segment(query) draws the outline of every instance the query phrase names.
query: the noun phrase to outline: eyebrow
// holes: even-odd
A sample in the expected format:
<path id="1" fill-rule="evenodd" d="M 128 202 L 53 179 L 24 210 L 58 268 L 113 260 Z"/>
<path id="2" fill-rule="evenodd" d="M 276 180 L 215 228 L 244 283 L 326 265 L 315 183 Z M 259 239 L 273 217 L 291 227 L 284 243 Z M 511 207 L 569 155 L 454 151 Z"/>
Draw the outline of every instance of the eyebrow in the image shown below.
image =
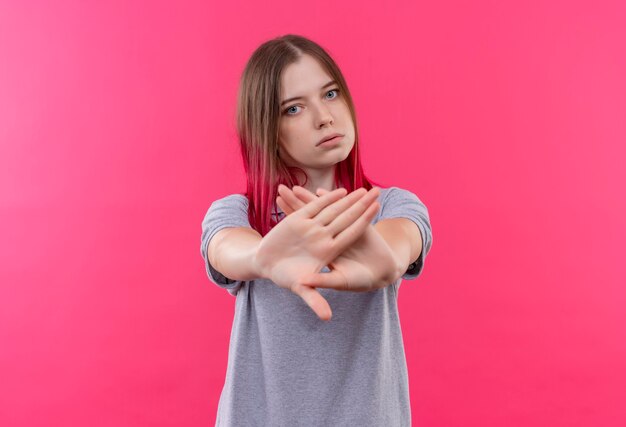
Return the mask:
<path id="1" fill-rule="evenodd" d="M 293 97 L 282 101 L 280 105 L 282 106 L 287 103 L 291 101 L 299 99 L 303 99 L 303 97 Z M 337 81 L 333 80 L 322 86 L 320 90 L 322 90 L 334 84 L 336 84 L 336 82 Z"/>

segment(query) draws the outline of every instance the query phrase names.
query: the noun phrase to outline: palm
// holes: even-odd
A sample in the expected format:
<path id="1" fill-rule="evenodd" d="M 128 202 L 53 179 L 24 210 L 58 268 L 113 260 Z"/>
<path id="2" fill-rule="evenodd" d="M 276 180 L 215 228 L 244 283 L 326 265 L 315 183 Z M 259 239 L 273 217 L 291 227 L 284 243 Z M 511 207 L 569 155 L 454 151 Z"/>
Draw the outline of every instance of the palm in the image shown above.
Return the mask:
<path id="1" fill-rule="evenodd" d="M 321 319 L 329 319 L 332 311 L 326 300 L 312 287 L 306 283 L 307 277 L 320 271 L 323 266 L 328 264 L 359 238 L 370 223 L 378 207 L 376 202 L 377 192 L 356 191 L 344 197 L 345 188 L 317 198 L 298 211 L 275 226 L 264 236 L 256 250 L 254 259 L 255 267 L 263 277 L 268 278 L 280 287 L 288 289 L 302 297 Z"/>
<path id="2" fill-rule="evenodd" d="M 266 266 L 264 276 L 272 279 L 278 286 L 290 289 L 299 282 L 302 275 L 308 273 L 318 271 L 328 260 L 328 248 L 330 244 L 330 236 L 324 235 L 317 230 L 313 230 L 304 222 L 309 220 L 304 219 L 300 221 L 296 217 L 286 219 L 270 230 L 262 240 L 256 254 L 256 260 L 258 264 Z"/>
<path id="3" fill-rule="evenodd" d="M 332 277 L 315 274 L 310 275 L 311 279 L 311 286 L 322 277 L 328 282 L 336 283 L 333 288 L 343 290 L 366 291 L 386 286 L 395 279 L 396 269 L 396 260 L 391 248 L 370 222 L 359 238 L 331 261 L 328 265 L 331 271 Z M 283 193 L 287 199 L 279 197 L 279 204 L 288 215 L 303 207 L 305 203 L 313 200 L 317 197 L 303 188 L 297 195 L 294 191 L 293 194 Z M 320 190 L 320 194 L 326 194 L 326 190 Z"/>
<path id="4" fill-rule="evenodd" d="M 345 288 L 351 290 L 372 290 L 389 284 L 394 278 L 392 269 L 388 268 L 389 265 L 394 265 L 395 261 L 392 251 L 382 237 L 376 230 L 373 225 L 370 224 L 360 239 L 342 253 L 329 264 L 330 269 L 339 273 L 345 278 L 346 283 Z"/>

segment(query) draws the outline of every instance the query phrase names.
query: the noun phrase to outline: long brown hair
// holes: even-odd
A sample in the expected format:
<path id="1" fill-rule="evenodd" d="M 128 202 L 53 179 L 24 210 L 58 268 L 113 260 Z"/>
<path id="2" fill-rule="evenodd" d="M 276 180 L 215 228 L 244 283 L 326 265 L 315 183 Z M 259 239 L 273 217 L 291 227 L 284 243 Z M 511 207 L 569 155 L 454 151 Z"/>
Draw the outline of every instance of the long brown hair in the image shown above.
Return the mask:
<path id="1" fill-rule="evenodd" d="M 265 42 L 254 51 L 247 63 L 240 80 L 237 108 L 237 128 L 247 181 L 248 214 L 250 225 L 263 236 L 278 222 L 276 201 L 278 184 L 283 184 L 290 188 L 296 185 L 306 185 L 299 182 L 296 174 L 297 170 L 307 178 L 305 172 L 300 168 L 287 166 L 279 156 L 280 85 L 282 73 L 286 66 L 298 61 L 305 53 L 314 57 L 337 84 L 349 108 L 355 129 L 355 139 L 354 146 L 347 158 L 337 164 L 334 177 L 337 188 L 344 187 L 350 192 L 361 187 L 369 190 L 373 185 L 380 186 L 364 176 L 358 148 L 359 142 L 357 121 L 353 101 L 344 78 L 339 68 L 327 52 L 319 44 L 299 35 L 288 34 Z"/>

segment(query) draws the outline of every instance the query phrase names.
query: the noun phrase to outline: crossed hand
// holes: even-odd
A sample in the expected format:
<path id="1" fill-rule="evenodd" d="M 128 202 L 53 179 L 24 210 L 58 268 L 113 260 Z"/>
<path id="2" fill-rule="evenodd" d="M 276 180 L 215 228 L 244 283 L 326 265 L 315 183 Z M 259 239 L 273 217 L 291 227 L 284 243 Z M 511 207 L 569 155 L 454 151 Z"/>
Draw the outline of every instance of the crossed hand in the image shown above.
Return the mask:
<path id="1" fill-rule="evenodd" d="M 323 320 L 330 320 L 332 312 L 328 303 L 315 288 L 319 287 L 351 291 L 368 291 L 387 286 L 398 277 L 399 265 L 392 250 L 371 223 L 380 206 L 376 200 L 380 190 L 375 187 L 368 191 L 361 187 L 346 196 L 347 190 L 342 188 L 332 191 L 318 190 L 319 197 L 298 185 L 290 189 L 280 184 L 277 203 L 287 216 L 266 234 L 259 245 L 255 259 L 259 271 L 279 286 L 290 290 L 301 297 L 310 308 Z M 318 273 L 325 266 L 329 267 L 330 273 Z"/>

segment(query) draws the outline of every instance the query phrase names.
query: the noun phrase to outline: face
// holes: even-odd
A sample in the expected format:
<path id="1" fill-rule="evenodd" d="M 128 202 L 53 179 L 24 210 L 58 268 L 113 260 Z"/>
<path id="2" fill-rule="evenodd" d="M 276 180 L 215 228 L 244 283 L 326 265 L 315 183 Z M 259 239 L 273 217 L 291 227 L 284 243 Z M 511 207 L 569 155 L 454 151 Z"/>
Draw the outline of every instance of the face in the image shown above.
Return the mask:
<path id="1" fill-rule="evenodd" d="M 300 167 L 305 170 L 330 168 L 347 157 L 353 148 L 355 137 L 354 126 L 347 103 L 338 86 L 315 59 L 308 55 L 304 55 L 299 61 L 288 66 L 284 69 L 281 82 L 281 114 L 279 128 L 279 155 L 287 165 Z M 334 133 L 338 133 L 344 136 L 330 144 L 318 145 L 319 141 Z"/>

